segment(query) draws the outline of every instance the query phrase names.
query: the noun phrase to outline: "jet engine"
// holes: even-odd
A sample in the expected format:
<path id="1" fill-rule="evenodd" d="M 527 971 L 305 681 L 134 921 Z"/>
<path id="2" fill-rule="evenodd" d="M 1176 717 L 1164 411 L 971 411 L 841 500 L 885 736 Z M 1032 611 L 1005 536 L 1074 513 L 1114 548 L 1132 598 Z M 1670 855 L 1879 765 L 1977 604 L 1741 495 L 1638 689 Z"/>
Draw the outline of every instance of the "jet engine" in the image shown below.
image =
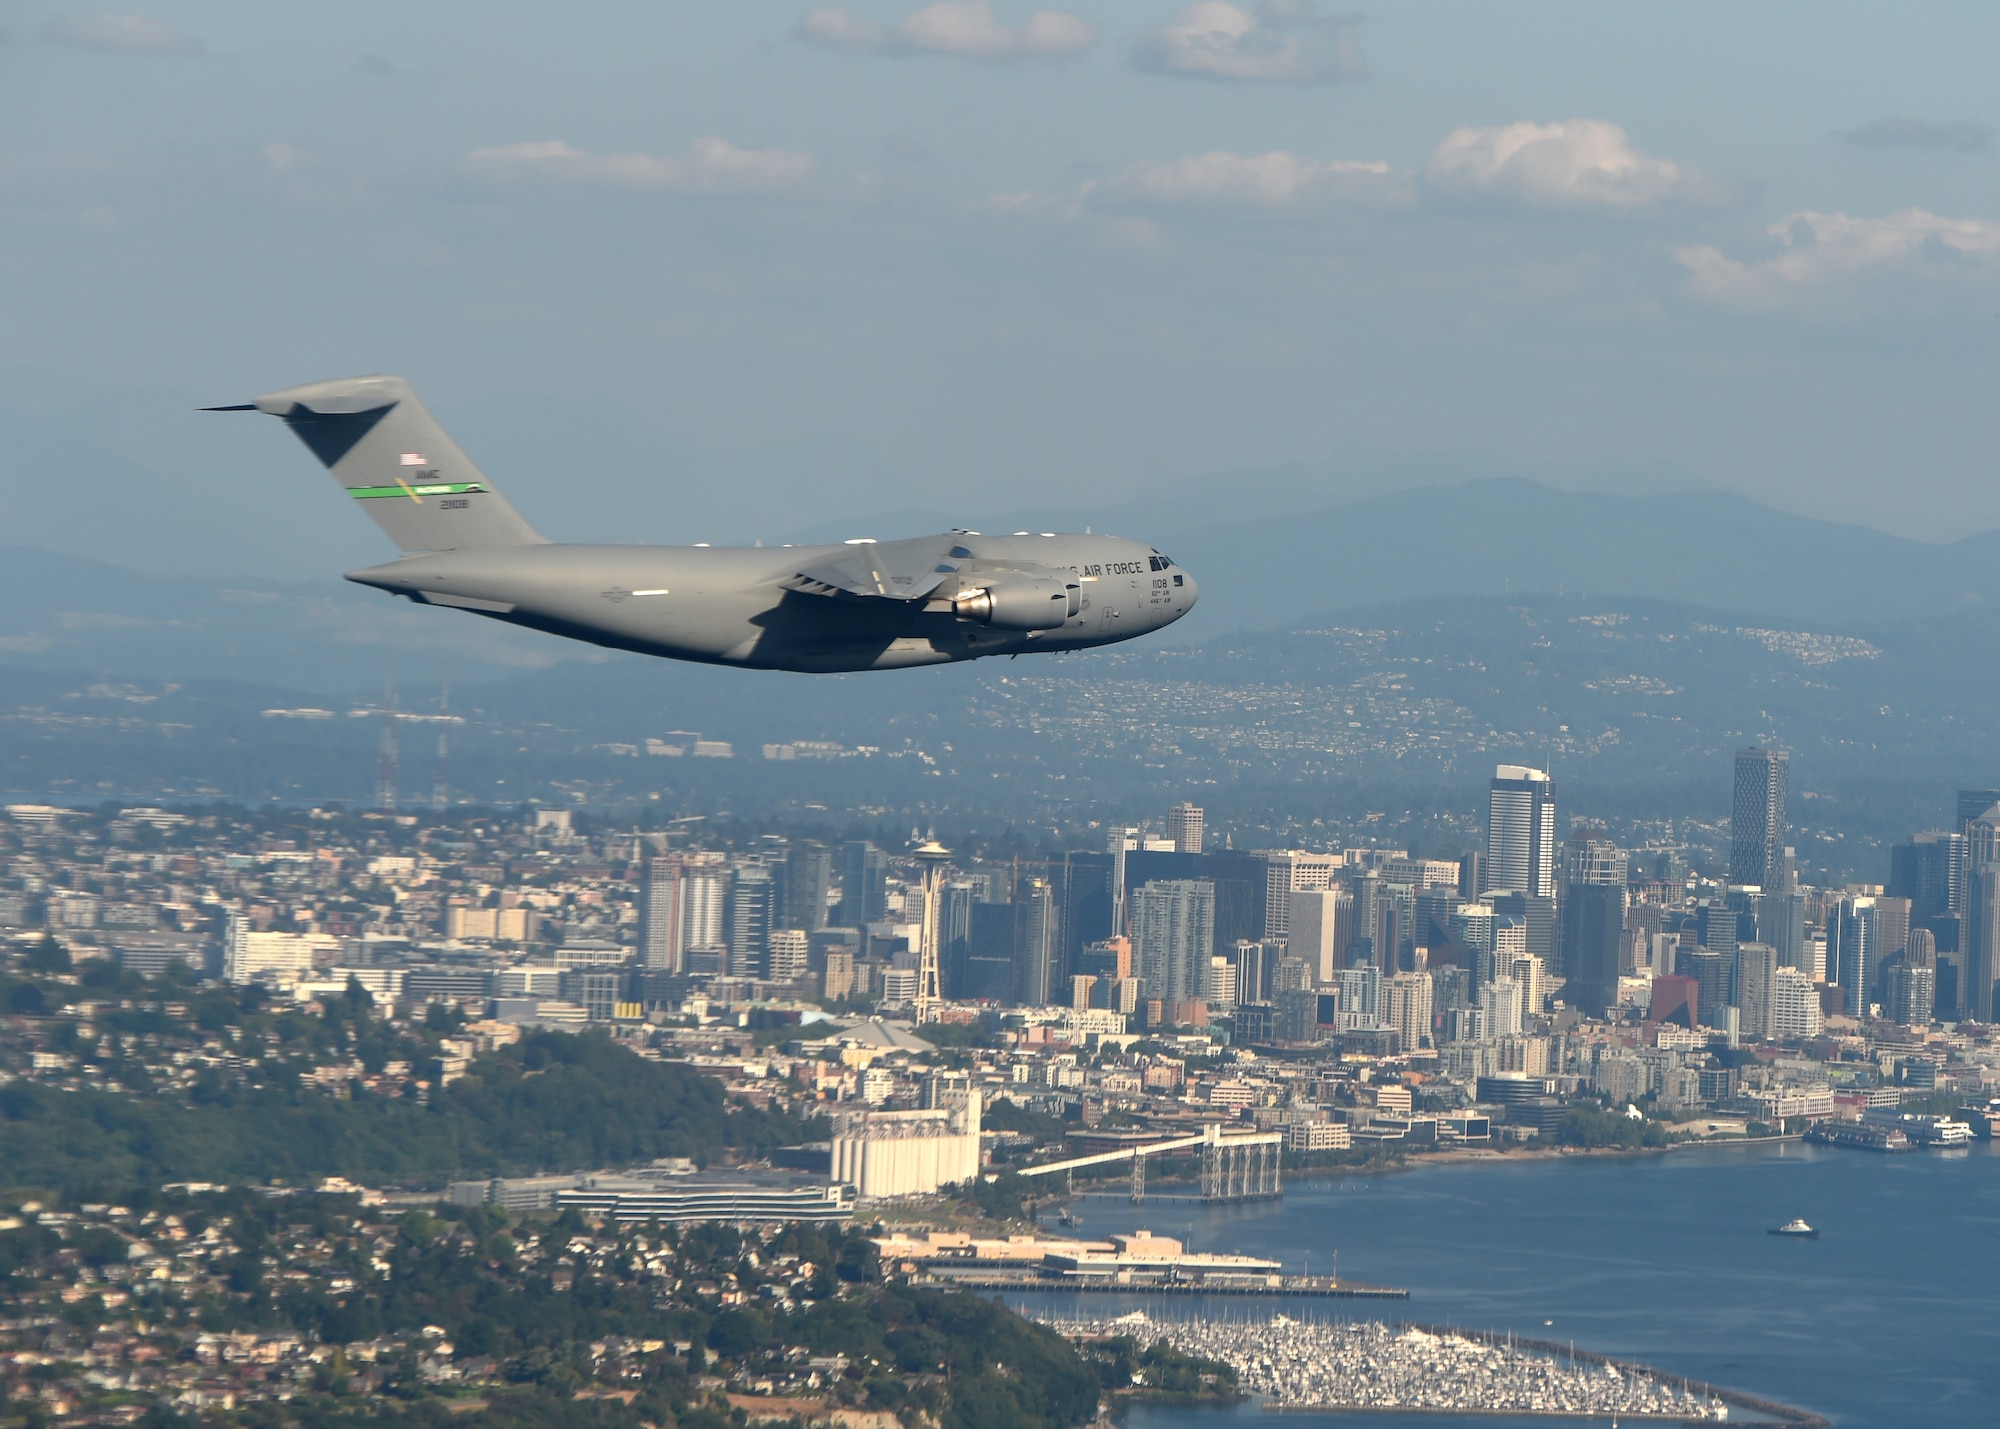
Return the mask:
<path id="1" fill-rule="evenodd" d="M 1031 631 L 1059 628 L 1081 610 L 1081 587 L 1075 580 L 1021 576 L 989 583 L 986 587 L 961 593 L 952 604 L 958 617 L 1003 629 Z"/>

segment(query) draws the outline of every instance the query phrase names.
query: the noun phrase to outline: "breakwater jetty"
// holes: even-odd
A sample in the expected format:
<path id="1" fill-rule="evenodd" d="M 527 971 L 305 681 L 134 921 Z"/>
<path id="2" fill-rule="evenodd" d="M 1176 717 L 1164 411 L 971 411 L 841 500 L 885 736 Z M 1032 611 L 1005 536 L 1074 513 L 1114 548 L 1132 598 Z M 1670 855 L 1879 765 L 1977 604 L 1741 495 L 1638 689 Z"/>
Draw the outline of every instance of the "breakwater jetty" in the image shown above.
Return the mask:
<path id="1" fill-rule="evenodd" d="M 1088 1320 L 1045 1318 L 1044 1322 L 1074 1338 L 1129 1336 L 1148 1341 L 1163 1339 L 1182 1352 L 1228 1363 L 1245 1392 L 1265 1397 L 1271 1411 L 1380 1411 L 1645 1419 L 1684 1423 L 1726 1421 L 1733 1405 L 1790 1426 L 1822 1426 L 1827 1422 L 1804 1411 L 1559 1345 L 1434 1326 L 1278 1317 L 1179 1319 L 1137 1312 L 1116 1318 Z"/>
<path id="2" fill-rule="evenodd" d="M 912 1283 L 939 1284 L 990 1291 L 1136 1294 L 1190 1296 L 1235 1296 L 1388 1300 L 1407 1300 L 1408 1289 L 1372 1285 L 1326 1277 L 1293 1276 L 1243 1277 L 1221 1276 L 1183 1276 L 1137 1273 L 1118 1278 L 1085 1277 L 1028 1270 L 961 1269 L 931 1266 L 922 1276 L 912 1276 Z"/>

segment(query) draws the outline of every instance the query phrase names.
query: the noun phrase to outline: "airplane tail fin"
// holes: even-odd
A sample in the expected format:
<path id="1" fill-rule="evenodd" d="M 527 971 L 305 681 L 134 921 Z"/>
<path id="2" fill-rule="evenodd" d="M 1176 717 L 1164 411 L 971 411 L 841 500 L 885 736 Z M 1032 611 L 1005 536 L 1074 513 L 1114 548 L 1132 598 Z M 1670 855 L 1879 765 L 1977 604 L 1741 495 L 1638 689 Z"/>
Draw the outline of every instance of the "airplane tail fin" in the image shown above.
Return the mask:
<path id="1" fill-rule="evenodd" d="M 544 541 L 496 490 L 423 406 L 405 380 L 391 375 L 319 382 L 258 397 L 252 403 L 204 410 L 255 410 L 280 417 L 405 553 L 536 544 Z"/>

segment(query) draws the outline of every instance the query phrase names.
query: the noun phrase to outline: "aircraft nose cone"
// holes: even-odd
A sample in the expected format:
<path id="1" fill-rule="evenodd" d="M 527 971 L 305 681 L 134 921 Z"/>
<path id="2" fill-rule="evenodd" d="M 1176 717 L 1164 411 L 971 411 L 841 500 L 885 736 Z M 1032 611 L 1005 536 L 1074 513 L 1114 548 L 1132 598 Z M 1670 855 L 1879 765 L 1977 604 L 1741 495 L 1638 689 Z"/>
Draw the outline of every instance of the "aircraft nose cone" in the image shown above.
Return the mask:
<path id="1" fill-rule="evenodd" d="M 1192 609 L 1198 600 L 1199 592 L 1198 584 L 1192 575 L 1183 572 L 1184 609 Z"/>

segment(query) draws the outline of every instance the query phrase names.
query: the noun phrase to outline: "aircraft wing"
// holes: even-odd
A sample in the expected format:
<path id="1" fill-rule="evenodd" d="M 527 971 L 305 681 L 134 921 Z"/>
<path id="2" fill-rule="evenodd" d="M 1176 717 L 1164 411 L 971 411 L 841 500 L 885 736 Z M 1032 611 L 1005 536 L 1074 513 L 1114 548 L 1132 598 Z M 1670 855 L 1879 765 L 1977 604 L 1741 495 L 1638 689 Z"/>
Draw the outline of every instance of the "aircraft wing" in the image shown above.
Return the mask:
<path id="1" fill-rule="evenodd" d="M 950 537 L 888 542 L 859 543 L 801 565 L 787 583 L 802 591 L 830 596 L 846 594 L 858 597 L 910 601 L 924 599 L 958 569 L 959 561 L 951 554 L 959 549 Z"/>

